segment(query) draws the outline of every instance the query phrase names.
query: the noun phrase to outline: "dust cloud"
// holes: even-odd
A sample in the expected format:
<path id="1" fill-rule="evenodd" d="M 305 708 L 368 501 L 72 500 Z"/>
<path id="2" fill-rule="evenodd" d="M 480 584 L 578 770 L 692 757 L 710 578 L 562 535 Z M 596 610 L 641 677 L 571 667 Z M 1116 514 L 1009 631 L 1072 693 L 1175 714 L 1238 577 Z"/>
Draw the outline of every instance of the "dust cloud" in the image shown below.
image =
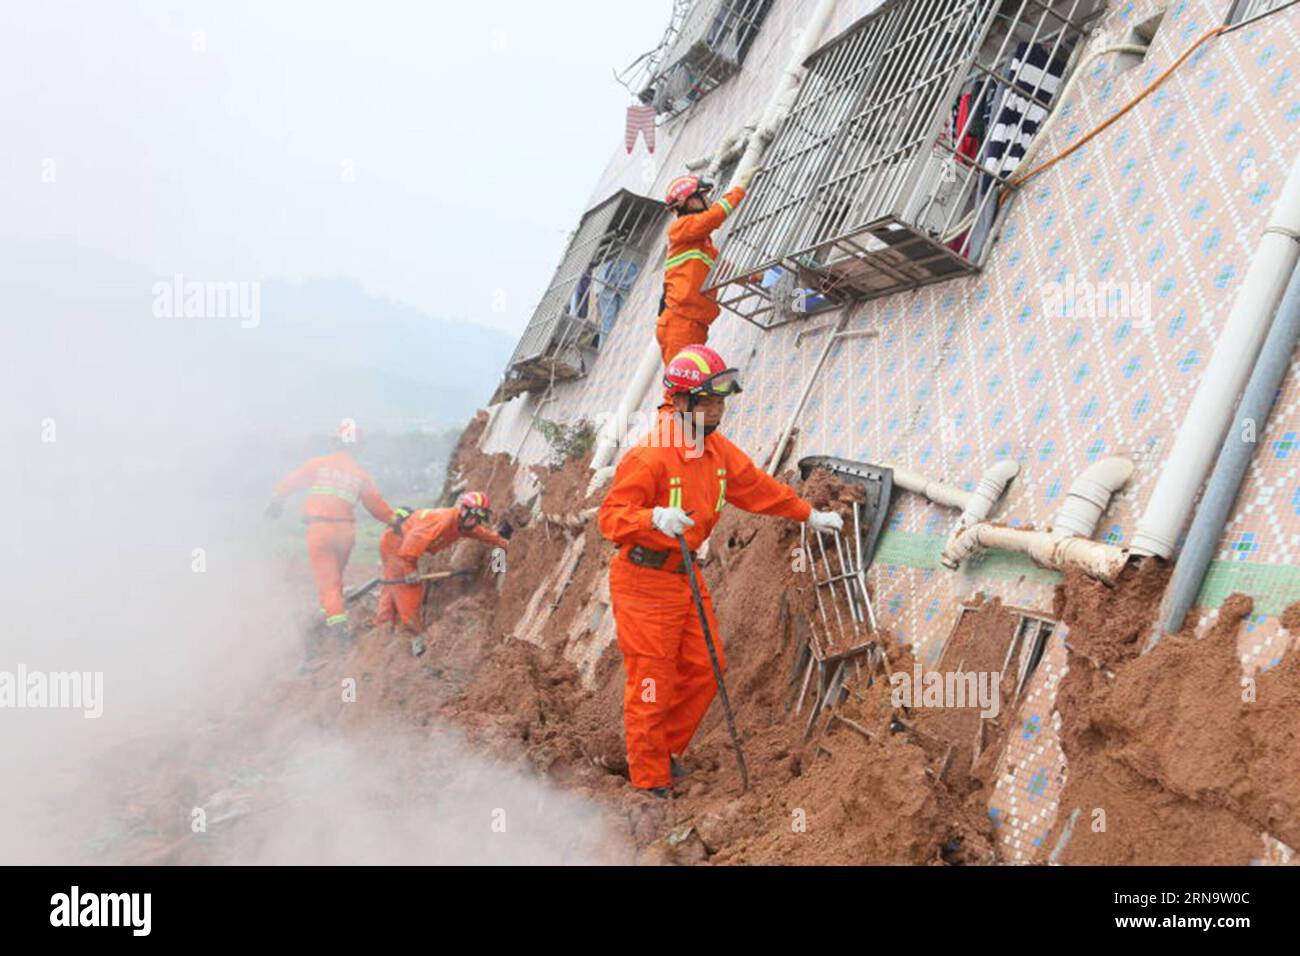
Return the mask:
<path id="1" fill-rule="evenodd" d="M 0 555 L 0 673 L 103 672 L 102 717 L 89 719 L 76 709 L 0 706 L 0 863 L 548 863 L 589 861 L 576 846 L 600 843 L 591 807 L 556 794 L 518 770 L 476 755 L 454 731 L 436 726 L 343 727 L 296 712 L 295 704 L 319 695 L 341 702 L 339 682 L 315 684 L 288 697 L 302 654 L 302 628 L 316 604 L 294 505 L 275 523 L 261 516 L 273 483 L 331 431 L 345 407 L 323 413 L 274 374 L 277 363 L 251 360 L 276 316 L 268 305 L 256 329 L 228 319 L 159 319 L 149 308 L 156 275 L 57 244 L 5 248 L 0 263 L 6 310 L 0 349 L 7 359 L 0 412 L 5 442 L 0 487 L 9 510 L 6 547 Z M 350 570 L 364 577 L 377 562 L 372 529 L 359 535 Z M 434 496 L 442 478 L 440 461 L 420 487 L 401 492 Z M 372 472 L 383 467 L 363 452 L 359 458 Z"/>

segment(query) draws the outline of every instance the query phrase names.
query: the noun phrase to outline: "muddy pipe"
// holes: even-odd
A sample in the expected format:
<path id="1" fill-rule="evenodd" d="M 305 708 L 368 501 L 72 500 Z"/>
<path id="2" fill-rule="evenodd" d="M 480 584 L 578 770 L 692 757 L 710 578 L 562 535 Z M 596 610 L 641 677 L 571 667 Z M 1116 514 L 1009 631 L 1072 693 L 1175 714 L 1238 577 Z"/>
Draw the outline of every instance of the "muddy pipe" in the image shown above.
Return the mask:
<path id="1" fill-rule="evenodd" d="M 1079 567 L 1092 577 L 1113 583 L 1126 563 L 1128 555 L 1123 549 L 1076 536 L 1001 526 L 983 522 L 963 531 L 943 552 L 939 561 L 947 568 L 955 570 L 963 559 L 985 549 L 1013 551 L 1026 554 L 1041 566 L 1062 571 L 1069 566 Z"/>
<path id="2" fill-rule="evenodd" d="M 1251 462 L 1257 441 L 1272 410 L 1300 339 L 1300 267 L 1299 263 L 1293 270 L 1283 298 L 1237 410 L 1232 429 L 1223 445 L 1177 561 L 1152 634 L 1144 651 L 1153 647 L 1164 633 L 1173 633 L 1180 630 L 1201 589 L 1208 568 L 1218 548 L 1225 526 Z"/>
<path id="3" fill-rule="evenodd" d="M 965 560 L 981 550 L 993 548 L 1024 553 L 1041 565 L 1058 570 L 1077 565 L 1093 577 L 1113 582 L 1129 556 L 1124 549 L 1090 540 L 1114 493 L 1125 485 L 1133 472 L 1133 462 L 1120 458 L 1107 458 L 1093 464 L 1077 477 L 1070 487 L 1066 500 L 1054 517 L 1050 532 L 997 526 L 982 521 L 966 527 L 959 525 L 944 547 L 939 561 L 947 568 L 955 569 Z"/>

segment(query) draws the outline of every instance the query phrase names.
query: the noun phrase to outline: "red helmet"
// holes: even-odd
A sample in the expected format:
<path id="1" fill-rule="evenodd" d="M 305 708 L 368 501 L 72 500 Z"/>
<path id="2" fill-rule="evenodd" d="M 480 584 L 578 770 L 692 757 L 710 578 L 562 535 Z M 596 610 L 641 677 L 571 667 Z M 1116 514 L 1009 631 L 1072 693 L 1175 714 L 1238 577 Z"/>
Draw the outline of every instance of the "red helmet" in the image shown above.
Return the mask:
<path id="1" fill-rule="evenodd" d="M 700 193 L 707 193 L 713 188 L 712 184 L 695 175 L 683 175 L 673 180 L 669 185 L 666 195 L 665 202 L 670 209 L 676 209 L 682 206 L 693 196 Z"/>
<path id="2" fill-rule="evenodd" d="M 729 368 L 719 354 L 705 345 L 691 345 L 679 352 L 667 366 L 663 382 L 667 394 L 710 395 L 726 396 L 739 393 L 741 389 L 738 379 L 738 371 L 734 368 Z"/>
<path id="3" fill-rule="evenodd" d="M 468 492 L 461 495 L 457 503 L 461 511 L 462 518 L 472 516 L 477 519 L 479 523 L 487 523 L 492 519 L 487 495 L 481 492 Z"/>

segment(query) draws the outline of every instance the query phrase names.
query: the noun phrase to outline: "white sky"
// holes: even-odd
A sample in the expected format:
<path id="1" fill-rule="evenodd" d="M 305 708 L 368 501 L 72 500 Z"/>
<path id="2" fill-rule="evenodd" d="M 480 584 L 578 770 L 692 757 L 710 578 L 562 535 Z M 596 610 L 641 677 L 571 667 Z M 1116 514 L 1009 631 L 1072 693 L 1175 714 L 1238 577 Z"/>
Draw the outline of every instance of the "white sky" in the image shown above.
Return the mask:
<path id="1" fill-rule="evenodd" d="M 621 140 L 628 94 L 611 75 L 654 44 L 668 21 L 671 0 L 483 0 L 479 2 L 163 2 L 4 0 L 0 19 L 0 241 L 69 240 L 165 274 L 226 281 L 346 275 L 359 279 L 370 292 L 413 304 L 434 316 L 472 320 L 518 332 L 540 296 L 598 175 Z"/>

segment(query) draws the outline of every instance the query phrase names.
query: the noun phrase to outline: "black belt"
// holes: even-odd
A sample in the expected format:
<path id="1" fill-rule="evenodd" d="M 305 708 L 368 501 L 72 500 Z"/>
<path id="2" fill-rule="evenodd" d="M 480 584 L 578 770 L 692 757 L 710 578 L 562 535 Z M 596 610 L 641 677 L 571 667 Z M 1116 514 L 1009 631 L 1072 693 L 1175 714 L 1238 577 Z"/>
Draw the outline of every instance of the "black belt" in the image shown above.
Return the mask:
<path id="1" fill-rule="evenodd" d="M 634 545 L 623 552 L 626 559 L 635 565 L 652 569 L 684 574 L 686 569 L 682 561 L 680 551 L 659 551 L 646 548 L 640 545 Z M 675 565 L 666 567 L 674 558 Z M 691 552 L 691 559 L 695 561 L 695 553 Z"/>
<path id="2" fill-rule="evenodd" d="M 304 524 L 309 524 L 317 522 L 332 523 L 354 523 L 355 519 L 353 518 L 318 516 L 303 516 L 302 520 Z"/>

